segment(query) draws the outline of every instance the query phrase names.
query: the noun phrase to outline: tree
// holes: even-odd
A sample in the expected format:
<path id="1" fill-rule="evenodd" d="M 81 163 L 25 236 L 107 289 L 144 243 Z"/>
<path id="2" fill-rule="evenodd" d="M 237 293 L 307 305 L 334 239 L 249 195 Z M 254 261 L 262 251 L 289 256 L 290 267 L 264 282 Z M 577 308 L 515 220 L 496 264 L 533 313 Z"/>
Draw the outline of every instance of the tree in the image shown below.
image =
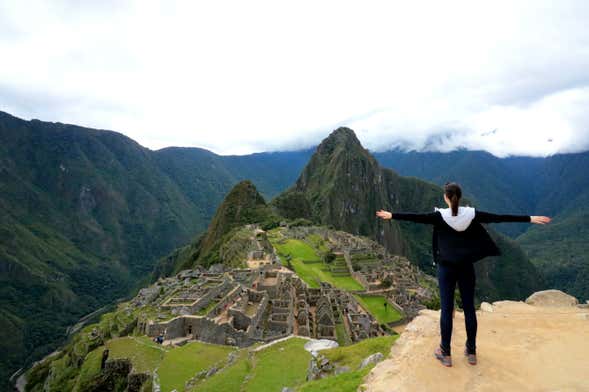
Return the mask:
<path id="1" fill-rule="evenodd" d="M 336 255 L 332 252 L 327 252 L 324 256 L 323 258 L 325 263 L 329 264 L 333 262 L 336 258 Z"/>

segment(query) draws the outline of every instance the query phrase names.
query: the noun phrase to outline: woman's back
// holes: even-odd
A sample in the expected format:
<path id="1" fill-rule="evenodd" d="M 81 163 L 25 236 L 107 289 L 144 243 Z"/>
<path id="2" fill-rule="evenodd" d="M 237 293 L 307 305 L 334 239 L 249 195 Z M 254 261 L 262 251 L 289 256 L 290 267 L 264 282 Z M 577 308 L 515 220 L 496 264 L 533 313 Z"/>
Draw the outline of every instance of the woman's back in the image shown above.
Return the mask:
<path id="1" fill-rule="evenodd" d="M 392 219 L 412 221 L 417 223 L 430 224 L 434 226 L 432 241 L 432 249 L 434 262 L 458 262 L 470 261 L 475 262 L 487 256 L 499 256 L 501 252 L 481 223 L 504 222 L 531 222 L 531 217 L 527 215 L 498 215 L 468 207 L 458 207 L 457 215 L 453 215 L 450 208 L 444 209 L 436 208 L 435 212 L 422 214 L 397 212 L 392 214 Z"/>

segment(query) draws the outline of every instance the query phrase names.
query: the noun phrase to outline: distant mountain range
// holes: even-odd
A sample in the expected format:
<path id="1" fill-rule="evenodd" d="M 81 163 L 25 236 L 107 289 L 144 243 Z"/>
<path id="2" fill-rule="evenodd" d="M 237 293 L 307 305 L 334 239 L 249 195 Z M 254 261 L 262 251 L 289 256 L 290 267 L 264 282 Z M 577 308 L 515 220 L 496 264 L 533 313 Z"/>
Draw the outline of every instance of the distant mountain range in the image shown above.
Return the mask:
<path id="1" fill-rule="evenodd" d="M 303 151 L 252 154 L 245 156 L 221 156 L 199 148 L 167 148 L 152 152 L 120 133 L 36 120 L 25 121 L 0 111 L 0 351 L 0 380 L 4 380 L 19 367 L 52 351 L 64 337 L 64 329 L 82 316 L 131 292 L 145 283 L 156 262 L 170 256 L 180 246 L 193 246 L 206 237 L 206 229 L 226 194 L 241 180 L 250 180 L 276 211 L 378 238 L 391 250 L 409 255 L 422 267 L 431 269 L 427 251 L 431 240 L 426 227 L 404 223 L 385 226 L 371 217 L 374 208 L 428 211 L 435 205 L 442 205 L 439 185 L 449 179 L 461 182 L 472 205 L 492 211 L 552 215 L 556 218 L 552 226 L 527 228 L 513 224 L 496 227 L 517 239 L 531 257 L 531 261 L 544 273 L 549 284 L 581 297 L 589 298 L 589 261 L 585 251 L 587 234 L 588 164 L 589 153 L 564 155 L 544 159 L 523 157 L 500 159 L 483 152 L 458 151 L 450 154 L 389 152 L 370 155 L 347 130 L 325 140 L 320 148 Z M 503 298 L 524 295 L 541 279 L 514 240 L 492 233 L 506 254 L 503 262 L 487 263 L 479 289 L 486 293 L 496 293 Z M 364 188 L 381 180 L 373 197 Z M 396 171 L 384 170 L 379 166 L 391 167 Z"/>
<path id="2" fill-rule="evenodd" d="M 384 166 L 393 167 L 402 175 L 419 177 L 440 185 L 448 181 L 456 181 L 462 184 L 465 193 L 473 202 L 476 207 L 491 211 L 537 215 L 547 215 L 555 218 L 551 224 L 544 226 L 521 224 L 495 225 L 496 230 L 512 236 L 525 251 L 544 276 L 548 287 L 560 289 L 582 300 L 589 299 L 589 152 L 554 155 L 546 158 L 520 157 L 499 158 L 482 151 L 457 151 L 449 153 L 388 151 L 374 155 Z"/>

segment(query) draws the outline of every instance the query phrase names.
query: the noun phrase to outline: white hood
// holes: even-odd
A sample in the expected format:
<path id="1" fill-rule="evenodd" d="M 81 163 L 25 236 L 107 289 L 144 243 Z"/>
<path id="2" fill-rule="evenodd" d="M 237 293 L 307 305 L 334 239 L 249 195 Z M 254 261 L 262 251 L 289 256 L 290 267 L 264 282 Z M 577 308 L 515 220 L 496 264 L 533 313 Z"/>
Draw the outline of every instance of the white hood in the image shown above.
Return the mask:
<path id="1" fill-rule="evenodd" d="M 435 206 L 434 211 L 439 211 L 441 214 L 445 222 L 456 231 L 463 231 L 467 229 L 475 216 L 475 208 L 466 206 L 468 207 L 459 206 L 458 213 L 456 216 L 452 216 L 452 212 L 450 208 L 445 208 L 441 209 L 436 207 Z"/>

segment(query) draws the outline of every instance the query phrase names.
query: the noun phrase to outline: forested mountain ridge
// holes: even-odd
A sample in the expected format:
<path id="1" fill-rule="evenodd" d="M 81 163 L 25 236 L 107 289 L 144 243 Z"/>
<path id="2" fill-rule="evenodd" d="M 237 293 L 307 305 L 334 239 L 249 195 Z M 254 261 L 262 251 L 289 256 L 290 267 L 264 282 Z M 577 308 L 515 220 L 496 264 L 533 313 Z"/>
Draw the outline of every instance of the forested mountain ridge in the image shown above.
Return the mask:
<path id="1" fill-rule="evenodd" d="M 120 133 L 36 120 L 26 121 L 0 111 L 0 282 L 0 349 L 3 353 L 0 363 L 0 390 L 6 388 L 9 375 L 28 362 L 52 351 L 65 336 L 65 330 L 82 316 L 127 295 L 149 276 L 156 260 L 203 232 L 225 194 L 245 175 L 251 175 L 255 168 L 265 166 L 266 170 L 257 173 L 265 193 L 271 196 L 293 181 L 309 152 L 263 153 L 242 157 L 232 156 L 224 157 L 198 148 L 170 148 L 154 151 L 147 149 Z M 290 165 L 281 165 L 286 159 Z"/>
<path id="2" fill-rule="evenodd" d="M 0 347 L 2 353 L 1 379 L 6 383 L 9 368 L 13 372 L 28 359 L 37 358 L 53 350 L 56 343 L 64 337 L 66 328 L 83 315 L 128 294 L 151 269 L 155 259 L 184 243 L 204 226 L 205 217 L 183 193 L 181 189 L 162 172 L 150 151 L 121 134 L 56 123 L 24 121 L 0 112 L 0 208 L 2 216 L 0 234 L 0 304 L 2 337 Z"/>

